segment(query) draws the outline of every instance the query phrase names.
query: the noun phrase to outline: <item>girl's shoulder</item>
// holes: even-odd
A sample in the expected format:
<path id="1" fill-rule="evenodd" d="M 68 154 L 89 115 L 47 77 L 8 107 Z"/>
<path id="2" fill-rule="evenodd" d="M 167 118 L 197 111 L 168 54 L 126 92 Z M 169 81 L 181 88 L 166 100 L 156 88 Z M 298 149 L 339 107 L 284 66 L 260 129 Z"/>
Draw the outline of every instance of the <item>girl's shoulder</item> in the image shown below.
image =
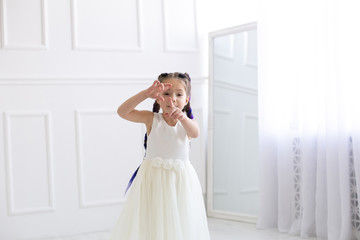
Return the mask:
<path id="1" fill-rule="evenodd" d="M 141 111 L 143 115 L 144 119 L 146 119 L 146 124 L 150 124 L 150 127 L 152 123 L 155 116 L 155 113 L 151 111 L 146 110 L 142 110 L 144 111 Z"/>

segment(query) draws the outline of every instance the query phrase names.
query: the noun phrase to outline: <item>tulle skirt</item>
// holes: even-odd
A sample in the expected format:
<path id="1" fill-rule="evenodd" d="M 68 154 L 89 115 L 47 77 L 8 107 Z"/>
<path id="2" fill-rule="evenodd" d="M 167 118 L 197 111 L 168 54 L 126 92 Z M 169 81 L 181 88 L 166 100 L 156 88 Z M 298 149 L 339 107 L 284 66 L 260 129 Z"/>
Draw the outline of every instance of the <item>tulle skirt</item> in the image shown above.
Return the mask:
<path id="1" fill-rule="evenodd" d="M 129 189 L 127 198 L 120 216 L 112 232 L 110 240 L 210 240 L 201 187 L 196 173 L 192 165 L 189 161 L 155 158 L 157 159 L 144 160 L 141 165 L 131 188 Z"/>

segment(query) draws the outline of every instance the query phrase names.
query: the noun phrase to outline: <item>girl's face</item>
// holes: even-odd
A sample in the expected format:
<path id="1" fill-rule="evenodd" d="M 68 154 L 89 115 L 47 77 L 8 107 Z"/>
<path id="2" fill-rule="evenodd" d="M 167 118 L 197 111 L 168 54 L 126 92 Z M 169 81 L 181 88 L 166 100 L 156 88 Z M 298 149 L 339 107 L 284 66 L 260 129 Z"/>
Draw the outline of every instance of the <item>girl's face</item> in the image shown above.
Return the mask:
<path id="1" fill-rule="evenodd" d="M 162 95 L 164 97 L 165 101 L 157 100 L 163 112 L 166 113 L 170 111 L 171 107 L 170 108 L 169 97 L 170 97 L 172 102 L 174 106 L 182 110 L 185 107 L 189 100 L 189 98 L 186 93 L 186 89 L 185 82 L 180 79 L 172 78 L 170 78 L 165 80 L 164 79 L 163 83 L 168 83 L 173 84 L 171 88 L 163 92 Z"/>

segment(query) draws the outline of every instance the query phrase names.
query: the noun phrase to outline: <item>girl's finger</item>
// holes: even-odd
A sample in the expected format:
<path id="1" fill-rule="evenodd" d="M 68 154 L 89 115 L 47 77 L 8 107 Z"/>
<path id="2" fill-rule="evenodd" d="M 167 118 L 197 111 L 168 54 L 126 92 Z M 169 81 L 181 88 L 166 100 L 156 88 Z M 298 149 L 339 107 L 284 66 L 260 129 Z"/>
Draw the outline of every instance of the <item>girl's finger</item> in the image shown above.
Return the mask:
<path id="1" fill-rule="evenodd" d="M 154 81 L 152 86 L 154 87 L 158 85 L 159 83 L 160 85 L 160 81 L 158 80 L 156 80 Z"/>
<path id="2" fill-rule="evenodd" d="M 171 110 L 168 114 L 169 117 L 172 118 L 173 118 L 174 114 L 175 113 L 177 109 L 175 108 L 171 109 Z"/>
<path id="3" fill-rule="evenodd" d="M 161 101 L 165 101 L 165 100 L 161 95 L 157 95 L 156 98 L 157 99 L 159 99 Z"/>
<path id="4" fill-rule="evenodd" d="M 163 84 L 165 88 L 165 90 L 166 90 L 170 89 L 172 86 L 172 84 L 170 83 L 165 83 Z"/>
<path id="5" fill-rule="evenodd" d="M 178 114 L 179 113 L 175 112 L 172 117 L 173 119 L 177 119 L 178 118 Z"/>
<path id="6" fill-rule="evenodd" d="M 173 119 L 177 120 L 180 116 L 181 112 L 180 109 L 176 108 L 176 112 L 175 110 L 172 116 L 173 118 Z"/>
<path id="7" fill-rule="evenodd" d="M 168 98 L 169 102 L 171 108 L 175 108 L 175 106 L 173 104 L 171 97 Z"/>
<path id="8" fill-rule="evenodd" d="M 176 115 L 176 119 L 180 119 L 182 115 L 182 113 L 183 112 L 179 111 L 178 112 Z"/>

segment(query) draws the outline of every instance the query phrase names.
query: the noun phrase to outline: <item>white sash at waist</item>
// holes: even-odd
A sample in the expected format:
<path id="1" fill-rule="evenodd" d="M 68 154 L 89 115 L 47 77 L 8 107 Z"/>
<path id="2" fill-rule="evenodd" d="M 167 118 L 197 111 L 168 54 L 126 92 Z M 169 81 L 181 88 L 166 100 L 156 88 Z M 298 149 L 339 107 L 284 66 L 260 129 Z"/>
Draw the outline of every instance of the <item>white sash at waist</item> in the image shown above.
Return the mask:
<path id="1" fill-rule="evenodd" d="M 182 160 L 184 159 L 176 159 L 168 158 L 156 157 L 152 158 L 146 157 L 143 159 L 146 161 L 151 161 L 152 166 L 154 167 L 161 168 L 169 170 L 173 170 L 178 171 L 182 170 L 185 166 L 185 162 L 189 162 L 189 160 L 188 159 Z"/>

